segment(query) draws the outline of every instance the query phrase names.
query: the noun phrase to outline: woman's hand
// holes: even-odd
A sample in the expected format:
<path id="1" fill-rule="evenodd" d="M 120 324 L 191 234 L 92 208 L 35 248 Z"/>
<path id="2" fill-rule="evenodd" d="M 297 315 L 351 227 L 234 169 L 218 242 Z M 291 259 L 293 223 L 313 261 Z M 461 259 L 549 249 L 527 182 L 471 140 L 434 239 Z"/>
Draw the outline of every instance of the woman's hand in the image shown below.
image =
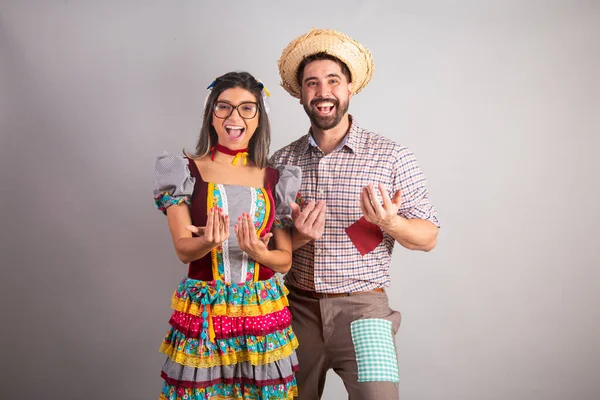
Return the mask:
<path id="1" fill-rule="evenodd" d="M 229 227 L 229 216 L 224 214 L 219 207 L 212 207 L 207 216 L 207 222 L 205 227 L 198 227 L 191 225 L 186 226 L 187 230 L 198 235 L 206 244 L 212 247 L 215 247 L 228 239 L 230 234 Z"/>
<path id="2" fill-rule="evenodd" d="M 268 243 L 273 233 L 267 233 L 261 238 L 258 237 L 252 217 L 248 213 L 243 213 L 241 217 L 238 218 L 238 222 L 234 227 L 239 247 L 242 250 L 255 260 L 259 260 L 268 250 Z"/>

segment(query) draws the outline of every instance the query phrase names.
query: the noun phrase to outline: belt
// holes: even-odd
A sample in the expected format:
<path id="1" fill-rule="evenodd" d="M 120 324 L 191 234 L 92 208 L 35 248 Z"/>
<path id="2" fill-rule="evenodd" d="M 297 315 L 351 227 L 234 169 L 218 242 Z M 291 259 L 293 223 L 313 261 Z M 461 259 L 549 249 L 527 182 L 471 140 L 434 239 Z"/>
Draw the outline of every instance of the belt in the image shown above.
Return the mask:
<path id="1" fill-rule="evenodd" d="M 345 293 L 319 293 L 319 292 L 303 290 L 291 285 L 288 285 L 290 289 L 299 294 L 309 297 L 317 298 L 318 299 L 340 297 L 345 297 L 358 295 L 370 293 L 385 293 L 384 288 L 378 288 L 366 291 L 361 291 Z"/>

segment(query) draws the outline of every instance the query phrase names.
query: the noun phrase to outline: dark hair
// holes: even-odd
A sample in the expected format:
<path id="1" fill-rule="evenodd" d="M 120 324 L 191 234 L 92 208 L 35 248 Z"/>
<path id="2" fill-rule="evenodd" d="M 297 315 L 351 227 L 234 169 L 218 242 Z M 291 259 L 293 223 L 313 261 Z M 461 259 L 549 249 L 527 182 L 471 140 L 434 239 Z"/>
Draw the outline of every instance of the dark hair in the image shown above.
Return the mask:
<path id="1" fill-rule="evenodd" d="M 304 57 L 300 64 L 296 72 L 296 79 L 300 87 L 302 87 L 302 83 L 305 66 L 311 62 L 315 61 L 324 60 L 328 60 L 336 62 L 340 67 L 342 72 L 347 79 L 348 83 L 352 83 L 352 78 L 349 69 L 346 64 L 336 57 L 329 54 L 325 52 L 320 52 Z"/>
<path id="2" fill-rule="evenodd" d="M 228 89 L 239 87 L 248 91 L 254 95 L 258 104 L 259 116 L 258 126 L 248 145 L 248 156 L 259 168 L 263 168 L 267 165 L 270 142 L 270 125 L 262 95 L 263 84 L 259 82 L 250 74 L 246 72 L 229 72 L 217 78 L 207 99 L 203 114 L 203 121 L 195 152 L 194 157 L 200 157 L 209 153 L 211 149 L 218 141 L 218 136 L 212 124 L 213 120 L 213 109 L 216 102 L 221 93 Z"/>

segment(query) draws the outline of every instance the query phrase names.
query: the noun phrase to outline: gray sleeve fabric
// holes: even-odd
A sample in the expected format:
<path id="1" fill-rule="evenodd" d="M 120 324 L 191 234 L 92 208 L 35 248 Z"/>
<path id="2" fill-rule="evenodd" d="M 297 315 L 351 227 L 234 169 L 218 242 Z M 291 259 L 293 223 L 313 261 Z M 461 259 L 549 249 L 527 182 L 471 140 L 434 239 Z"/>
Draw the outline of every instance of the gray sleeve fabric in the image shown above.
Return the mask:
<path id="1" fill-rule="evenodd" d="M 276 205 L 275 210 L 275 216 L 274 227 L 288 227 L 293 226 L 292 213 L 291 208 L 289 204 L 296 201 L 297 195 L 300 189 L 302 173 L 300 167 L 287 165 L 280 165 L 275 168 L 279 171 L 279 180 L 275 187 L 275 201 Z"/>
<path id="2" fill-rule="evenodd" d="M 189 170 L 188 161 L 184 157 L 175 155 L 165 152 L 156 157 L 154 172 L 154 193 L 155 204 L 158 209 L 164 213 L 169 206 L 183 202 L 190 204 L 190 199 L 192 195 L 195 182 L 195 178 L 192 177 Z"/>

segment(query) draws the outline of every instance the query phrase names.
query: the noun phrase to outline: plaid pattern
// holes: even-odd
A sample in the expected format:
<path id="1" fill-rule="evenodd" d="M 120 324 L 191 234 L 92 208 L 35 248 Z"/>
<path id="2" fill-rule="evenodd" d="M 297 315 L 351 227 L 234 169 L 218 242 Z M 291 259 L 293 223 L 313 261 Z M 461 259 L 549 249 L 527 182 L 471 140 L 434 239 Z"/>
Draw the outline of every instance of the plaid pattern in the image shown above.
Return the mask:
<path id="1" fill-rule="evenodd" d="M 351 334 L 353 343 L 355 348 L 358 371 L 358 382 L 379 381 L 399 382 L 399 373 L 396 352 L 392 332 L 392 322 L 382 319 L 363 319 L 351 322 Z"/>
<path id="2" fill-rule="evenodd" d="M 344 143 L 336 150 L 326 155 L 311 140 L 310 132 L 277 152 L 271 158 L 271 163 L 300 166 L 302 170 L 302 181 L 300 193 L 305 201 L 324 199 L 328 207 L 324 233 L 319 240 L 313 241 L 294 252 L 293 266 L 286 276 L 286 282 L 304 290 L 313 290 L 324 293 L 342 293 L 369 290 L 389 286 L 389 267 L 395 239 L 384 232 L 383 242 L 374 250 L 364 256 L 360 254 L 344 230 L 362 217 L 359 202 L 361 189 L 371 183 L 383 183 L 391 197 L 396 191 L 401 190 L 403 202 L 398 213 L 404 217 L 426 219 L 439 226 L 435 209 L 429 202 L 425 179 L 412 152 L 408 149 L 382 136 L 359 127 L 354 117 L 351 126 Z"/>

